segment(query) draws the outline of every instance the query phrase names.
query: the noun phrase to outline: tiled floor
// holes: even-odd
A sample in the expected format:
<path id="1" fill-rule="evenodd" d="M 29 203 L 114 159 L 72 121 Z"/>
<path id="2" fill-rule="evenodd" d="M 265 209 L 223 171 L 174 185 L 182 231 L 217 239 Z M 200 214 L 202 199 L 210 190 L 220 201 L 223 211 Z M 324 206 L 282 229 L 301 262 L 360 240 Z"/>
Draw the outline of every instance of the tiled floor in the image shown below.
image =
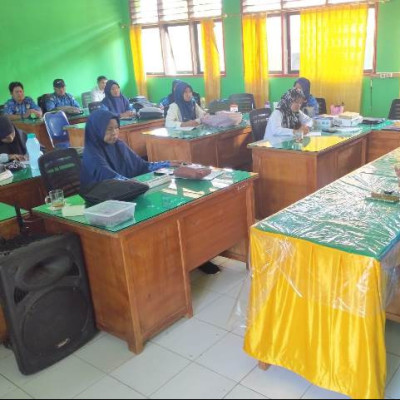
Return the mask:
<path id="1" fill-rule="evenodd" d="M 278 367 L 272 367 L 265 372 L 258 369 L 256 361 L 245 354 L 242 349 L 244 331 L 232 310 L 238 297 L 245 299 L 249 280 L 243 263 L 218 257 L 215 261 L 222 266 L 222 272 L 215 276 L 207 276 L 196 270 L 191 274 L 194 317 L 190 320 L 182 319 L 146 344 L 144 352 L 137 356 L 128 351 L 127 344 L 108 334 L 100 333 L 91 342 L 68 358 L 33 376 L 20 375 L 12 352 L 0 346 L 0 398 L 52 398 L 107 399 L 116 398 L 131 399 L 154 398 L 219 398 L 234 399 L 291 398 L 318 399 L 346 398 L 345 396 L 318 388 L 296 374 Z M 387 398 L 400 398 L 400 324 L 387 323 L 388 378 Z M 239 304 L 245 310 L 245 301 Z"/>

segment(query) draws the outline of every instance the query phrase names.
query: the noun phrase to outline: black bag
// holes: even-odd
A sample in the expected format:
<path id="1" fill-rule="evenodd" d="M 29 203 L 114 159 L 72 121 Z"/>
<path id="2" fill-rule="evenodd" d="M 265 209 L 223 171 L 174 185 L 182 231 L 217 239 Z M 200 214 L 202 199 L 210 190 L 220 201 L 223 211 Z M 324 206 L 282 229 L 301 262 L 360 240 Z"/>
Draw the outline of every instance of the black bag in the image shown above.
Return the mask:
<path id="1" fill-rule="evenodd" d="M 143 120 L 144 119 L 160 119 L 164 117 L 164 112 L 160 108 L 154 107 L 143 107 L 138 111 L 138 115 L 139 119 Z"/>
<path id="2" fill-rule="evenodd" d="M 88 204 L 94 205 L 109 200 L 130 201 L 149 190 L 149 186 L 134 180 L 124 180 L 110 179 L 81 188 L 80 194 Z"/>

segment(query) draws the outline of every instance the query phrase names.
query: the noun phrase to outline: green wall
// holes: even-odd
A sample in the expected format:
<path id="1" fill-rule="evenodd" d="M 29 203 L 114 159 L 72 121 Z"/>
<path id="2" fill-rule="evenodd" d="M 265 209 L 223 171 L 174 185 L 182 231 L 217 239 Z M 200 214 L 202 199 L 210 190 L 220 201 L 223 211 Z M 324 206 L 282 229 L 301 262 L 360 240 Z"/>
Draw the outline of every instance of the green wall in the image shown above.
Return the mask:
<path id="1" fill-rule="evenodd" d="M 227 97 L 232 93 L 244 91 L 241 24 L 240 11 L 240 0 L 223 0 L 225 17 L 223 21 L 224 27 L 224 37 L 226 68 L 226 77 L 221 78 L 221 97 Z M 400 15 L 400 0 L 391 0 L 387 3 L 379 5 L 377 45 L 377 72 L 400 72 L 400 25 L 397 20 Z M 362 104 L 361 113 L 366 116 L 370 115 L 387 117 L 392 99 L 399 97 L 400 83 L 398 78 L 385 79 L 373 78 L 366 76 L 363 83 Z M 154 77 L 148 79 L 149 97 L 154 101 L 158 101 L 170 92 L 171 85 L 173 78 Z M 278 101 L 284 91 L 293 85 L 295 78 L 283 77 L 270 77 L 270 102 Z M 201 77 L 181 78 L 193 85 L 195 91 L 204 94 L 204 82 Z"/>
<path id="2" fill-rule="evenodd" d="M 129 29 L 120 25 L 129 25 L 128 0 L 43 0 L 1 0 L 0 35 L 0 47 L 2 54 L 0 65 L 0 103 L 4 103 L 9 97 L 7 86 L 10 81 L 18 80 L 24 83 L 26 94 L 35 98 L 39 95 L 52 91 L 52 81 L 56 78 L 65 78 L 68 92 L 72 93 L 80 102 L 80 93 L 91 90 L 98 75 L 103 74 L 118 81 L 126 95 L 130 97 L 136 94 L 136 90 L 129 39 Z M 244 91 L 240 5 L 240 0 L 223 0 L 223 11 L 227 18 L 223 18 L 226 70 L 226 75 L 221 80 L 221 97 L 227 97 L 232 93 Z M 400 0 L 391 0 L 387 3 L 379 5 L 377 46 L 377 72 L 400 72 L 400 25 L 397 20 L 400 13 Z M 398 78 L 384 79 L 365 77 L 362 96 L 362 110 L 363 115 L 387 116 L 391 101 L 399 96 L 400 83 Z M 153 77 L 148 79 L 149 98 L 153 101 L 157 102 L 170 92 L 173 77 Z M 278 100 L 284 91 L 293 85 L 294 78 L 270 77 L 270 102 Z M 202 77 L 184 77 L 193 87 L 195 91 L 204 94 L 204 81 Z"/>
<path id="3" fill-rule="evenodd" d="M 128 28 L 122 29 L 120 24 L 129 24 L 128 0 L 1 0 L 0 33 L 0 47 L 2 54 L 0 65 L 0 102 L 4 103 L 10 96 L 8 90 L 9 82 L 17 80 L 24 84 L 26 94 L 36 99 L 39 95 L 53 91 L 52 83 L 55 78 L 63 78 L 67 86 L 67 91 L 75 96 L 80 103 L 82 92 L 89 91 L 95 86 L 97 76 L 105 75 L 118 81 L 126 94 L 130 96 L 136 94 L 136 87 L 134 80 Z"/>

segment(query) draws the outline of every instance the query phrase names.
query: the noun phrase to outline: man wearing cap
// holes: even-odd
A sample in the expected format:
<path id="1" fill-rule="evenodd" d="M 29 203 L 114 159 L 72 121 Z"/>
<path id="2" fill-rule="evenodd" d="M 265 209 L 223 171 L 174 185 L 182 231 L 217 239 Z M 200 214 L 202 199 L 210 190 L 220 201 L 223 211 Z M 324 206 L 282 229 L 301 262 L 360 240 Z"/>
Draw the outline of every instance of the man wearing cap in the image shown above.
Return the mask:
<path id="1" fill-rule="evenodd" d="M 4 106 L 4 114 L 7 114 L 11 120 L 15 120 L 19 119 L 28 118 L 33 114 L 39 118 L 42 116 L 42 112 L 38 105 L 34 102 L 32 98 L 25 96 L 24 92 L 24 88 L 21 82 L 11 82 L 9 85 L 9 90 L 12 98 L 7 101 Z"/>
<path id="2" fill-rule="evenodd" d="M 46 107 L 47 111 L 60 110 L 64 111 L 69 114 L 76 114 L 81 113 L 80 105 L 74 98 L 71 94 L 66 93 L 65 84 L 64 79 L 56 79 L 53 81 L 54 93 L 50 95 L 46 101 Z"/>

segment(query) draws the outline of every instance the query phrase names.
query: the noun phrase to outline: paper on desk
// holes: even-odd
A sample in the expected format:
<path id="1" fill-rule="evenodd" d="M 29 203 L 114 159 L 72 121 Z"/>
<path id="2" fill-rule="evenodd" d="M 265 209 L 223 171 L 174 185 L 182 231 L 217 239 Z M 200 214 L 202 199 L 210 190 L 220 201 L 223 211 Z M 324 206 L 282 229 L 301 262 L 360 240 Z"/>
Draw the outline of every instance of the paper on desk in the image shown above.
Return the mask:
<path id="1" fill-rule="evenodd" d="M 307 137 L 312 137 L 321 136 L 321 131 L 311 131 L 306 135 L 303 136 Z"/>
<path id="2" fill-rule="evenodd" d="M 175 130 L 182 131 L 190 131 L 194 129 L 196 127 L 187 126 L 189 127 L 176 127 Z"/>

